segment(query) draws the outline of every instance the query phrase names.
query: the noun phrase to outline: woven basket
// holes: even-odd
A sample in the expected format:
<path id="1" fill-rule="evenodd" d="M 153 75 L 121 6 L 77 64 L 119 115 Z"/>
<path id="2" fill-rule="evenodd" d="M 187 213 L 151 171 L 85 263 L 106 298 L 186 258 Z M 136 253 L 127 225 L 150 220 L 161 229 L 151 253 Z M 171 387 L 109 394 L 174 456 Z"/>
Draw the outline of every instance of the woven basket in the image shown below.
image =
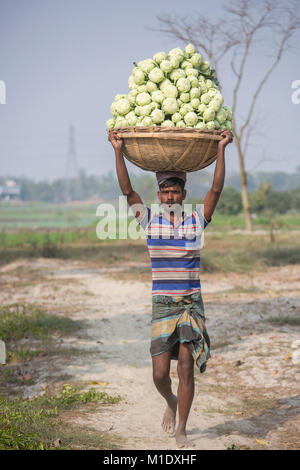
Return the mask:
<path id="1" fill-rule="evenodd" d="M 128 160 L 142 169 L 155 172 L 160 171 L 179 171 L 192 172 L 206 167 L 216 160 L 217 154 L 218 142 L 224 138 L 220 135 L 222 131 L 185 128 L 151 127 L 138 127 L 131 127 L 115 129 L 123 140 L 123 153 Z"/>

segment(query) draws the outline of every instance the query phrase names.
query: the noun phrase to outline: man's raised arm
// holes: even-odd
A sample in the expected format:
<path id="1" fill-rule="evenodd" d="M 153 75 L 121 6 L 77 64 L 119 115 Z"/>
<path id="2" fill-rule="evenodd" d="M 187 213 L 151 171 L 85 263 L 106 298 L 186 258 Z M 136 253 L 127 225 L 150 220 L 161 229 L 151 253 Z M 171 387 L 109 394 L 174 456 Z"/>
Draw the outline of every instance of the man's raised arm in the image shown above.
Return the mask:
<path id="1" fill-rule="evenodd" d="M 232 142 L 233 137 L 230 131 L 225 129 L 221 135 L 226 137 L 220 141 L 219 140 L 217 157 L 213 181 L 211 188 L 206 195 L 204 202 L 204 216 L 207 222 L 210 222 L 213 213 L 215 209 L 222 191 L 224 185 L 225 173 L 225 149 L 228 144 Z"/>
<path id="2" fill-rule="evenodd" d="M 137 204 L 143 204 L 143 203 L 139 195 L 133 189 L 131 183 L 125 163 L 122 149 L 123 145 L 123 140 L 118 136 L 117 131 L 110 131 L 108 139 L 111 143 L 115 151 L 116 161 L 116 169 L 119 185 L 122 192 L 127 198 L 127 201 L 130 206 Z M 136 218 L 141 214 L 137 211 L 135 214 Z"/>

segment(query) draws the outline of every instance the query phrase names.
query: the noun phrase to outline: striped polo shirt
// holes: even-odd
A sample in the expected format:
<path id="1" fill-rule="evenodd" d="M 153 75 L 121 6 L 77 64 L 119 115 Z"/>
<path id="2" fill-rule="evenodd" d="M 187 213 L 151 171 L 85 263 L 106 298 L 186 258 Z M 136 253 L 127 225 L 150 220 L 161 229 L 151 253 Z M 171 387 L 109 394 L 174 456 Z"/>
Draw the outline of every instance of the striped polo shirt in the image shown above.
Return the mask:
<path id="1" fill-rule="evenodd" d="M 190 214 L 183 213 L 177 224 L 171 222 L 168 213 L 164 211 L 159 211 L 152 213 L 149 207 L 144 207 L 137 220 L 145 231 L 147 239 L 147 243 L 152 266 L 152 294 L 157 295 L 176 296 L 189 295 L 199 291 L 201 287 L 199 274 L 200 262 L 200 249 L 204 241 L 204 230 L 208 223 L 204 217 L 203 208 L 203 204 L 198 204 L 195 211 Z"/>

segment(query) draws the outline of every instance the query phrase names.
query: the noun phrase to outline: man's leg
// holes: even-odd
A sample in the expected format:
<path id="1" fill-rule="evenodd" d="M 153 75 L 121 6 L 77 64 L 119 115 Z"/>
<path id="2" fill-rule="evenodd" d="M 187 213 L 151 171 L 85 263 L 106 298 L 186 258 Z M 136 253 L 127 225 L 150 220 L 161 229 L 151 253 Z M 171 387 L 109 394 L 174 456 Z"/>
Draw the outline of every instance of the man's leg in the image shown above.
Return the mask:
<path id="1" fill-rule="evenodd" d="M 194 360 L 188 346 L 184 343 L 180 343 L 178 359 L 178 367 L 177 367 L 179 382 L 177 397 L 178 397 L 178 403 L 179 421 L 177 430 L 175 436 L 178 447 L 183 447 L 187 445 L 188 441 L 186 437 L 186 425 L 193 399 L 194 395 Z"/>
<path id="2" fill-rule="evenodd" d="M 159 392 L 165 399 L 167 403 L 167 407 L 162 421 L 162 427 L 164 431 L 170 434 L 174 434 L 175 430 L 175 426 L 177 405 L 177 400 L 176 396 L 172 393 L 171 384 L 171 379 L 169 374 L 170 370 L 170 362 L 171 350 L 164 353 L 152 357 L 153 371 L 153 377 L 154 383 L 156 387 Z"/>

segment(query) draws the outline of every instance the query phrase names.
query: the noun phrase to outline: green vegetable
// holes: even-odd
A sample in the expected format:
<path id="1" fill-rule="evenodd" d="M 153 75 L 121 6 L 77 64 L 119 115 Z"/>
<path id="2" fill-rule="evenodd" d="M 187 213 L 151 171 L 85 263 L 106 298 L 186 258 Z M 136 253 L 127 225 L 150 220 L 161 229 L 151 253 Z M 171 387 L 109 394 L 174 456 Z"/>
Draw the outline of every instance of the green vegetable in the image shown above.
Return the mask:
<path id="1" fill-rule="evenodd" d="M 151 101 L 151 97 L 149 93 L 144 92 L 139 94 L 136 97 L 136 103 L 141 106 L 143 106 L 150 103 Z"/>
<path id="2" fill-rule="evenodd" d="M 184 116 L 184 120 L 188 126 L 195 126 L 197 124 L 198 120 L 197 114 L 194 112 L 189 112 Z"/>
<path id="3" fill-rule="evenodd" d="M 227 120 L 226 120 L 223 125 L 223 126 L 231 131 L 233 130 L 232 123 L 231 121 Z"/>
<path id="4" fill-rule="evenodd" d="M 181 93 L 185 93 L 189 91 L 191 87 L 191 85 L 190 81 L 186 78 L 179 78 L 179 79 L 176 84 L 177 88 Z"/>
<path id="5" fill-rule="evenodd" d="M 198 111 L 202 116 L 205 111 L 206 111 L 207 107 L 205 104 L 200 104 L 198 108 Z"/>
<path id="6" fill-rule="evenodd" d="M 181 60 L 182 60 L 180 55 L 173 55 L 175 56 L 171 56 L 169 60 L 170 60 L 170 63 L 172 67 L 172 69 L 177 69 L 179 67 Z"/>
<path id="7" fill-rule="evenodd" d="M 196 128 L 203 129 L 207 129 L 206 124 L 203 122 L 201 121 L 197 123 L 195 127 Z"/>
<path id="8" fill-rule="evenodd" d="M 203 118 L 205 122 L 212 121 L 215 119 L 215 113 L 212 109 L 208 108 L 204 111 L 203 116 Z"/>
<path id="9" fill-rule="evenodd" d="M 185 49 L 185 53 L 190 56 L 191 56 L 196 53 L 194 46 L 192 44 L 188 44 Z"/>
<path id="10" fill-rule="evenodd" d="M 136 88 L 137 86 L 135 82 L 133 74 L 132 76 L 131 74 L 128 80 L 128 84 L 130 89 L 132 90 Z"/>
<path id="11" fill-rule="evenodd" d="M 179 48 L 175 48 L 169 51 L 169 56 L 172 57 L 176 56 L 180 57 L 180 61 L 182 61 L 184 58 L 184 52 Z"/>
<path id="12" fill-rule="evenodd" d="M 145 75 L 142 70 L 138 69 L 137 69 L 133 72 L 133 76 L 135 84 L 138 85 L 142 84 L 145 80 Z"/>
<path id="13" fill-rule="evenodd" d="M 117 94 L 115 97 L 115 101 L 117 101 L 124 98 L 127 98 L 127 95 Z"/>
<path id="14" fill-rule="evenodd" d="M 210 130 L 214 130 L 215 128 L 215 122 L 213 121 L 208 121 L 206 124 L 207 129 Z"/>
<path id="15" fill-rule="evenodd" d="M 166 120 L 160 125 L 163 127 L 175 127 L 175 124 L 170 120 Z"/>
<path id="16" fill-rule="evenodd" d="M 115 127 L 118 128 L 124 127 L 128 127 L 128 125 L 129 125 L 127 120 L 126 119 L 121 117 L 122 116 L 118 116 L 115 123 Z"/>
<path id="17" fill-rule="evenodd" d="M 162 71 L 166 74 L 172 71 L 172 66 L 170 61 L 168 60 L 164 60 L 160 63 L 160 67 Z"/>
<path id="18" fill-rule="evenodd" d="M 232 120 L 232 114 L 231 109 L 227 106 L 223 106 L 223 108 L 225 111 L 227 115 L 227 120 L 230 121 Z"/>
<path id="19" fill-rule="evenodd" d="M 106 122 L 107 129 L 113 129 L 115 126 L 115 119 L 111 118 L 112 119 L 108 119 Z"/>
<path id="20" fill-rule="evenodd" d="M 195 98 L 191 100 L 191 105 L 195 111 L 196 110 L 197 110 L 200 105 L 200 101 L 199 98 Z"/>
<path id="21" fill-rule="evenodd" d="M 174 115 L 173 113 L 172 120 L 175 124 L 182 120 L 182 117 L 180 113 L 178 112 L 177 111 Z"/>
<path id="22" fill-rule="evenodd" d="M 118 115 L 118 111 L 116 109 L 116 104 L 117 103 L 113 102 L 110 108 L 110 111 L 113 116 L 117 117 Z"/>
<path id="23" fill-rule="evenodd" d="M 184 60 L 181 64 L 181 67 L 182 69 L 193 68 L 193 67 L 192 63 L 188 60 Z"/>
<path id="24" fill-rule="evenodd" d="M 222 124 L 226 121 L 227 115 L 226 111 L 225 111 L 222 109 L 221 109 L 217 112 L 216 117 L 217 121 L 221 124 Z"/>
<path id="25" fill-rule="evenodd" d="M 205 82 L 199 82 L 199 87 L 201 91 L 201 94 L 205 94 L 208 93 L 208 90 L 206 86 Z"/>
<path id="26" fill-rule="evenodd" d="M 192 87 L 194 88 L 198 88 L 199 84 L 198 80 L 195 76 L 191 75 L 190 74 L 187 78 L 190 82 Z"/>
<path id="27" fill-rule="evenodd" d="M 189 112 L 193 112 L 193 108 L 191 104 L 189 103 L 185 103 L 180 109 L 179 111 L 180 113 L 183 117 Z"/>
<path id="28" fill-rule="evenodd" d="M 146 84 L 147 93 L 148 92 L 152 93 L 158 89 L 157 85 L 153 82 L 149 80 Z"/>
<path id="29" fill-rule="evenodd" d="M 173 85 L 169 85 L 164 88 L 164 94 L 166 97 L 175 98 L 178 96 L 178 89 Z"/>
<path id="30" fill-rule="evenodd" d="M 191 56 L 190 61 L 192 63 L 193 67 L 199 67 L 201 64 L 203 59 L 202 58 L 201 54 L 196 53 Z"/>
<path id="31" fill-rule="evenodd" d="M 186 74 L 184 70 L 180 68 L 176 68 L 176 69 L 172 71 L 170 75 L 170 79 L 176 84 L 179 78 L 185 78 L 186 76 Z"/>
<path id="32" fill-rule="evenodd" d="M 203 93 L 200 100 L 202 104 L 208 104 L 211 100 L 211 98 L 208 93 L 204 93 L 204 95 Z"/>
<path id="33" fill-rule="evenodd" d="M 159 87 L 162 92 L 164 92 L 164 90 L 167 86 L 172 85 L 172 82 L 167 78 L 166 78 L 160 83 Z"/>
<path id="34" fill-rule="evenodd" d="M 190 91 L 190 98 L 192 99 L 199 98 L 201 94 L 200 89 L 198 88 L 192 88 Z"/>
<path id="35" fill-rule="evenodd" d="M 153 125 L 153 121 L 152 121 L 151 117 L 147 116 L 145 116 L 141 122 L 142 125 L 146 127 L 149 127 Z"/>
<path id="36" fill-rule="evenodd" d="M 179 98 L 180 98 L 180 100 L 184 103 L 186 103 L 190 102 L 191 97 L 190 94 L 191 93 L 182 93 Z"/>
<path id="37" fill-rule="evenodd" d="M 152 113 L 152 108 L 151 104 L 146 104 L 148 105 L 141 106 L 140 109 L 140 115 L 144 117 L 150 115 L 151 111 Z"/>
<path id="38" fill-rule="evenodd" d="M 167 54 L 164 52 L 160 52 L 156 53 L 153 57 L 153 60 L 159 65 L 161 62 L 167 58 Z"/>
<path id="39" fill-rule="evenodd" d="M 197 52 L 193 44 L 188 44 L 184 50 L 177 48 L 170 50 L 168 54 L 162 51 L 154 54 L 152 58 L 145 59 L 135 63 L 128 80 L 129 91 L 127 95 L 121 94 L 116 95 L 110 109 L 112 117 L 105 122 L 108 129 L 131 126 L 149 126 L 194 127 L 200 129 L 232 129 L 232 116 L 231 109 L 227 106 L 223 106 L 223 97 L 221 93 L 215 71 L 210 68 L 210 63 L 204 60 L 201 54 Z"/>
<path id="40" fill-rule="evenodd" d="M 204 63 L 203 61 L 200 67 L 200 71 L 205 72 L 208 70 L 209 70 L 210 66 L 210 63 L 208 61 L 204 61 Z"/>
<path id="41" fill-rule="evenodd" d="M 151 96 L 152 96 L 152 99 L 154 102 L 161 103 L 164 101 L 165 97 L 164 93 L 162 91 L 158 90 L 156 91 L 154 91 Z"/>
<path id="42" fill-rule="evenodd" d="M 217 99 L 213 99 L 211 102 L 210 100 L 209 107 L 212 109 L 216 112 L 218 112 L 222 105 L 221 101 Z"/>
<path id="43" fill-rule="evenodd" d="M 123 115 L 122 116 L 126 114 L 130 111 L 130 103 L 128 99 L 126 98 L 122 98 L 115 102 L 115 108 L 119 115 Z"/>
<path id="44" fill-rule="evenodd" d="M 127 121 L 130 126 L 135 126 L 136 123 L 138 118 L 137 117 L 135 113 L 133 112 L 135 111 L 132 111 L 128 113 L 125 117 Z"/>
<path id="45" fill-rule="evenodd" d="M 164 112 L 159 109 L 156 109 L 152 111 L 151 116 L 152 120 L 154 124 L 159 124 L 163 122 L 165 118 Z"/>
<path id="46" fill-rule="evenodd" d="M 217 130 L 219 130 L 221 126 L 220 125 L 219 121 L 215 119 L 214 122 L 216 131 Z"/>
<path id="47" fill-rule="evenodd" d="M 138 92 L 138 93 L 142 93 L 147 92 L 147 88 L 146 84 L 142 85 L 137 86 L 137 88 L 136 88 Z"/>
<path id="48" fill-rule="evenodd" d="M 156 67 L 150 71 L 149 75 L 148 75 L 150 80 L 155 83 L 160 83 L 164 78 L 164 74 L 162 70 L 160 68 Z"/>
<path id="49" fill-rule="evenodd" d="M 162 110 L 167 114 L 171 114 L 171 115 L 177 112 L 178 112 L 179 108 L 178 104 L 175 98 L 166 98 L 162 103 Z"/>
<path id="50" fill-rule="evenodd" d="M 138 63 L 138 67 L 145 73 L 148 74 L 154 67 L 155 69 L 155 64 L 152 59 L 148 59 L 141 61 Z"/>
<path id="51" fill-rule="evenodd" d="M 132 106 L 136 104 L 136 97 L 138 93 L 139 92 L 135 89 L 133 90 L 132 90 L 128 93 L 127 97 L 129 101 Z"/>
<path id="52" fill-rule="evenodd" d="M 199 73 L 197 69 L 193 68 L 187 68 L 186 71 L 186 75 L 189 76 L 193 76 L 198 77 L 198 75 Z"/>

